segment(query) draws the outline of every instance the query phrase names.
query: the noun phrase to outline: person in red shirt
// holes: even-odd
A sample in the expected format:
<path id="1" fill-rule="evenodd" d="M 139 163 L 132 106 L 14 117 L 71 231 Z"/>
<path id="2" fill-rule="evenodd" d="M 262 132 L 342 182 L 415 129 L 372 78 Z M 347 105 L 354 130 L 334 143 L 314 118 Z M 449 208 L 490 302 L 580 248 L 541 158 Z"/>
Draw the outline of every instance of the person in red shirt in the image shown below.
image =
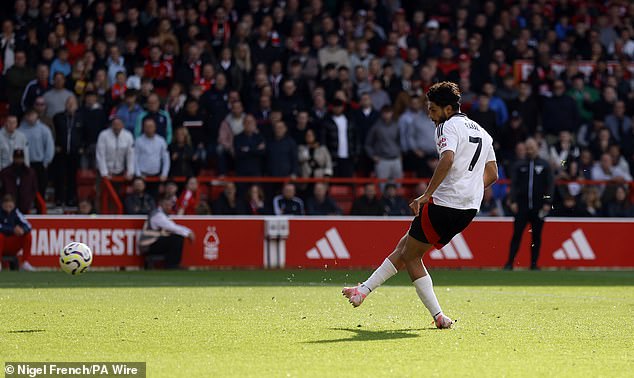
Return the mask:
<path id="1" fill-rule="evenodd" d="M 161 97 L 165 97 L 171 84 L 172 78 L 173 77 L 172 66 L 166 61 L 162 59 L 162 52 L 160 46 L 151 46 L 149 58 L 144 65 L 144 77 L 152 79 L 155 90 Z"/>
<path id="2" fill-rule="evenodd" d="M 125 93 L 127 89 L 127 84 L 126 86 L 127 79 L 126 74 L 120 71 L 116 75 L 116 81 L 113 85 L 111 89 L 111 95 L 113 103 L 117 104 L 125 99 Z"/>
<path id="3" fill-rule="evenodd" d="M 196 177 L 190 177 L 187 182 L 186 187 L 183 191 L 178 199 L 177 204 L 177 215 L 191 215 L 196 214 L 196 209 L 200 202 L 200 194 L 199 185 Z"/>

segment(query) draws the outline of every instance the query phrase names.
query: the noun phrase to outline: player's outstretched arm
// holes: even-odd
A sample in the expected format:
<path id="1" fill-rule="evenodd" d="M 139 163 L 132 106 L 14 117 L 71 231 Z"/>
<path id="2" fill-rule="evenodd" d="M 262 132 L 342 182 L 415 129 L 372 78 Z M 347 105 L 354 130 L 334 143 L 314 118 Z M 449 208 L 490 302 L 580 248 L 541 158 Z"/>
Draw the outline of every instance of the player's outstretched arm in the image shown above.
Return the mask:
<path id="1" fill-rule="evenodd" d="M 484 184 L 484 188 L 487 189 L 488 188 L 496 182 L 498 178 L 498 169 L 496 161 L 488 161 L 485 166 L 483 177 Z"/>
<path id="2" fill-rule="evenodd" d="M 420 206 L 428 202 L 432 195 L 445 178 L 447 175 L 453 164 L 455 152 L 451 150 L 447 150 L 442 153 L 438 164 L 424 194 L 414 200 L 410 203 L 410 207 L 416 215 L 419 212 Z"/>

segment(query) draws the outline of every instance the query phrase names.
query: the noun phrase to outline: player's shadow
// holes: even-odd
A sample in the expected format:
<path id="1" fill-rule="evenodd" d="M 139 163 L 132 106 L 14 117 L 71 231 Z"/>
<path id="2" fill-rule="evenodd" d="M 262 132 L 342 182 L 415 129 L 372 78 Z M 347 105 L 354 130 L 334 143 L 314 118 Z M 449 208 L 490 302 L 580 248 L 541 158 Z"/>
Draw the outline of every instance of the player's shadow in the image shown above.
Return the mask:
<path id="1" fill-rule="evenodd" d="M 333 343 L 355 341 L 364 341 L 383 340 L 398 339 L 415 338 L 420 336 L 419 334 L 410 332 L 435 330 L 431 328 L 417 329 L 381 330 L 367 330 L 359 328 L 330 328 L 330 330 L 339 331 L 347 331 L 353 333 L 350 337 L 333 339 L 318 340 L 306 342 L 310 344 Z"/>

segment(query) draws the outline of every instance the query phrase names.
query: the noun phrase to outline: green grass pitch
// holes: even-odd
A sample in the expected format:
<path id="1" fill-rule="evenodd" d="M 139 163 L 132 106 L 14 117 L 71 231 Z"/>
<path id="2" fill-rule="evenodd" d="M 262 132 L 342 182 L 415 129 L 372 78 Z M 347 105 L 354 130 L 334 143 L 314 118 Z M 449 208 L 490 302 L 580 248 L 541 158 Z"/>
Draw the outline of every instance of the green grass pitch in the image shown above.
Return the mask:
<path id="1" fill-rule="evenodd" d="M 553 272 L 431 271 L 437 294 L 445 313 L 459 320 L 452 330 L 436 330 L 405 273 L 400 273 L 385 286 L 372 293 L 361 307 L 354 310 L 340 294 L 341 286 L 365 279 L 368 271 L 267 271 L 90 272 L 77 278 L 58 272 L 18 273 L 0 272 L 0 362 L 11 361 L 146 361 L 149 377 L 340 376 L 378 377 L 407 376 L 528 376 L 559 377 L 632 376 L 634 369 L 634 271 L 602 272 L 564 271 Z"/>

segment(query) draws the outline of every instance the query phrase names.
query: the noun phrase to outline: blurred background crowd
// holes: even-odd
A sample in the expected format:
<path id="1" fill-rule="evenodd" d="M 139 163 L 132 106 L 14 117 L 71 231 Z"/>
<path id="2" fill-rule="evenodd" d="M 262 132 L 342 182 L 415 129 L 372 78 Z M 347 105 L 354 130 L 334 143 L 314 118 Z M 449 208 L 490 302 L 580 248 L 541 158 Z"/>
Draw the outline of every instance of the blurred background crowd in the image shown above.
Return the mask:
<path id="1" fill-rule="evenodd" d="M 161 192 L 173 194 L 175 214 L 310 214 L 409 215 L 406 199 L 422 192 L 425 184 L 400 185 L 399 178 L 430 177 L 437 161 L 433 122 L 428 118 L 425 92 L 435 81 L 450 80 L 459 84 L 462 92 L 461 110 L 493 135 L 502 179 L 508 176 L 516 162 L 526 157 L 525 139 L 531 136 L 538 141 L 538 155 L 550 163 L 558 181 L 552 214 L 564 216 L 634 216 L 630 193 L 634 161 L 634 4 L 626 0 L 483 0 L 410 1 L 404 0 L 287 0 L 17 0 L 0 4 L 0 181 L 3 193 L 13 193 L 22 212 L 31 212 L 37 191 L 52 207 L 94 213 L 101 178 L 124 177 L 126 182 L 118 186 L 127 214 L 147 214 Z M 507 185 L 497 185 L 485 194 L 481 215 L 508 215 Z M 390 180 L 379 185 L 337 185 L 291 182 L 302 177 L 376 178 Z M 228 183 L 218 188 L 195 177 L 286 177 L 288 184 Z M 574 182 L 579 179 L 604 181 L 593 186 Z"/>

